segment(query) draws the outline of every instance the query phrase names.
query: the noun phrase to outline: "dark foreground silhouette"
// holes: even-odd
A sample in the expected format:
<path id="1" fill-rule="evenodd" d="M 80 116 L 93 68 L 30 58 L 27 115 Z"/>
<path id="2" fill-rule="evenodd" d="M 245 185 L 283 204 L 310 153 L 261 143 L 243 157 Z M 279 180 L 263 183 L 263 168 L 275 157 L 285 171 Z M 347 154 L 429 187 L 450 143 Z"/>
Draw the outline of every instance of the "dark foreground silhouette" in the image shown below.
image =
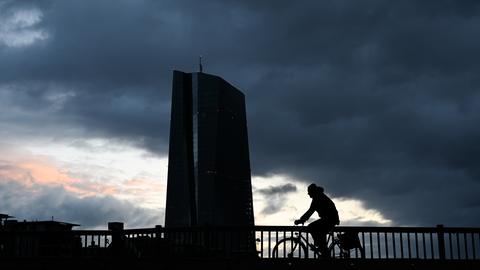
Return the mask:
<path id="1" fill-rule="evenodd" d="M 311 228 L 300 226 L 199 227 L 162 227 L 135 229 L 123 229 L 123 223 L 111 222 L 107 230 L 76 230 L 76 224 L 51 220 L 43 221 L 19 222 L 6 215 L 2 215 L 0 226 L 0 269 L 143 269 L 190 269 L 194 268 L 223 269 L 329 269 L 480 269 L 480 228 L 450 228 L 439 225 L 435 227 L 370 227 L 336 226 L 326 235 L 331 258 L 324 258 L 319 252 L 309 249 L 315 244 L 309 237 Z M 257 239 L 252 242 L 244 239 Z"/>

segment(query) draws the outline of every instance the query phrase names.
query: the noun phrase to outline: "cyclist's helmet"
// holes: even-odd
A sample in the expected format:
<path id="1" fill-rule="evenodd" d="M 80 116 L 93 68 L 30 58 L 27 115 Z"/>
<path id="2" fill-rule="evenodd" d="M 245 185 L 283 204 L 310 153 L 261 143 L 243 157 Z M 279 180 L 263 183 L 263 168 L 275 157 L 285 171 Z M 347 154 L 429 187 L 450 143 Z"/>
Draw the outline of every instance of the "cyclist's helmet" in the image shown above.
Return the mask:
<path id="1" fill-rule="evenodd" d="M 308 186 L 308 193 L 313 193 L 318 192 L 322 193 L 324 192 L 324 188 L 320 186 L 318 186 L 314 183 L 313 183 Z"/>

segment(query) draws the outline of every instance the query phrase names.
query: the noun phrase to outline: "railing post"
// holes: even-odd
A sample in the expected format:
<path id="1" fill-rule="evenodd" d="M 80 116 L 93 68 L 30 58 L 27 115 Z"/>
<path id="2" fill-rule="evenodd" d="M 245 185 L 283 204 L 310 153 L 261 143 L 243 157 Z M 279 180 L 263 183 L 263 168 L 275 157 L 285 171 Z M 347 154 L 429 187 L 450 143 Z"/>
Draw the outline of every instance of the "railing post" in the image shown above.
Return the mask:
<path id="1" fill-rule="evenodd" d="M 112 251 L 113 255 L 118 256 L 119 256 L 122 251 L 124 247 L 123 234 L 124 226 L 123 222 L 108 222 L 108 230 L 113 232 L 112 233 L 112 243 L 111 241 Z"/>
<path id="2" fill-rule="evenodd" d="M 161 225 L 155 225 L 155 232 L 156 238 L 162 238 L 163 226 Z"/>
<path id="3" fill-rule="evenodd" d="M 444 227 L 442 224 L 438 224 L 440 225 L 437 225 L 437 235 L 438 245 L 439 255 L 439 259 L 443 260 L 446 258 L 445 251 L 445 246 L 444 231 Z"/>

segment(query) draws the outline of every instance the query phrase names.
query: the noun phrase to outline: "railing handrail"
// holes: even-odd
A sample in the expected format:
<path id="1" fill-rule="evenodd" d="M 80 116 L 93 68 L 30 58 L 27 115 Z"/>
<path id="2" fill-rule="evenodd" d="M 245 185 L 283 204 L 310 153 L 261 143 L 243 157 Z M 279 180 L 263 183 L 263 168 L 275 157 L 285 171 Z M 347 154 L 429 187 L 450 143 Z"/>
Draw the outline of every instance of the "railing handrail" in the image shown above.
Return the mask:
<path id="1" fill-rule="evenodd" d="M 274 225 L 256 225 L 254 226 L 206 226 L 184 227 L 166 227 L 160 226 L 152 228 L 123 229 L 122 232 L 131 234 L 140 233 L 153 233 L 171 231 L 295 231 L 304 232 L 308 231 L 308 226 L 292 226 L 282 225 L 278 226 Z M 421 227 L 399 226 L 395 227 L 381 226 L 336 226 L 332 231 L 339 232 L 381 232 L 416 233 L 425 233 L 430 232 L 435 233 L 439 232 L 452 233 L 480 233 L 480 227 L 447 227 L 443 226 L 439 227 L 438 225 L 435 227 Z M 58 231 L 58 233 L 65 233 L 102 234 L 111 234 L 113 231 L 105 229 L 75 229 L 71 231 Z M 41 231 L 12 231 L 0 230 L 0 233 L 44 233 Z M 45 233 L 55 233 L 57 232 L 45 231 Z"/>
<path id="2" fill-rule="evenodd" d="M 480 227 L 438 227 L 438 225 L 434 227 L 422 227 L 400 226 L 395 227 L 383 226 L 337 226 L 332 230 L 340 232 L 354 231 L 361 232 L 409 232 L 413 233 L 418 232 L 436 232 L 440 231 L 447 232 L 457 232 L 462 233 L 467 232 L 480 233 Z M 167 230 L 180 231 L 187 230 L 191 231 L 212 230 L 230 230 L 235 231 L 239 230 L 246 231 L 308 231 L 308 226 L 270 225 L 256 225 L 254 226 L 207 226 L 185 227 L 161 227 L 162 230 Z"/>

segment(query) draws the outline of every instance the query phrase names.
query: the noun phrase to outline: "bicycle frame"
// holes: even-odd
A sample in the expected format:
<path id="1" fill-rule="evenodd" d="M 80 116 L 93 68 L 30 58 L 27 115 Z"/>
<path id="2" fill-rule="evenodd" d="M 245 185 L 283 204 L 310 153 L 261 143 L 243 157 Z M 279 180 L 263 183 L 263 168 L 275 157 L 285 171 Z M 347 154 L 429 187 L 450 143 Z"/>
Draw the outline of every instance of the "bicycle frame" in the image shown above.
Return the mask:
<path id="1" fill-rule="evenodd" d="M 277 258 L 306 258 L 310 257 L 317 258 L 322 257 L 318 249 L 310 242 L 308 238 L 301 233 L 296 232 L 295 235 L 281 239 L 277 242 L 272 251 L 272 257 Z M 327 238 L 328 247 L 328 251 L 332 258 L 350 258 L 350 251 L 346 250 L 341 247 L 341 243 L 335 232 L 329 232 Z"/>

